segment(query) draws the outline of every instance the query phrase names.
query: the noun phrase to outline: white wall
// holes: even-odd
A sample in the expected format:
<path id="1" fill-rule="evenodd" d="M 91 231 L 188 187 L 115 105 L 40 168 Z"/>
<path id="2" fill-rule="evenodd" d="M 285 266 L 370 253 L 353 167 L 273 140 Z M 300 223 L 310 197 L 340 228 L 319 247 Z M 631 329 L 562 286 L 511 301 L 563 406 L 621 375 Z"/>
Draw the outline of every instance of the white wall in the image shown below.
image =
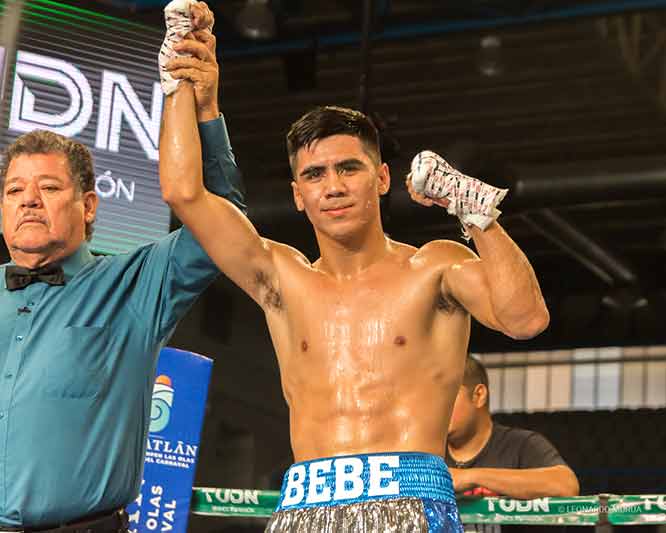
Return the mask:
<path id="1" fill-rule="evenodd" d="M 491 397 L 491 408 L 493 412 L 578 410 L 586 410 L 647 407 L 652 408 L 666 407 L 666 346 L 649 346 L 645 347 L 622 347 L 584 348 L 569 350 L 476 354 L 488 368 Z"/>

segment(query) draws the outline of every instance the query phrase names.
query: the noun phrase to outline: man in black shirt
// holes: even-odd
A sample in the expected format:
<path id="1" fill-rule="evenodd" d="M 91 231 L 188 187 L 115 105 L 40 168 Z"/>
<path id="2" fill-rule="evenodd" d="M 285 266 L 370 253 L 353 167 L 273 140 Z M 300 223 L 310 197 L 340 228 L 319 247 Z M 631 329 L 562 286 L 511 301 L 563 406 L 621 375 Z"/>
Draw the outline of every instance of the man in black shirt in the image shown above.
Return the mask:
<path id="1" fill-rule="evenodd" d="M 456 398 L 448 432 L 446 461 L 451 473 L 456 493 L 481 496 L 498 495 L 519 499 L 529 499 L 541 497 L 566 497 L 579 495 L 578 479 L 550 442 L 542 435 L 532 431 L 499 425 L 493 422 L 489 410 L 489 394 L 487 373 L 480 361 L 470 355 L 466 362 L 463 382 Z"/>

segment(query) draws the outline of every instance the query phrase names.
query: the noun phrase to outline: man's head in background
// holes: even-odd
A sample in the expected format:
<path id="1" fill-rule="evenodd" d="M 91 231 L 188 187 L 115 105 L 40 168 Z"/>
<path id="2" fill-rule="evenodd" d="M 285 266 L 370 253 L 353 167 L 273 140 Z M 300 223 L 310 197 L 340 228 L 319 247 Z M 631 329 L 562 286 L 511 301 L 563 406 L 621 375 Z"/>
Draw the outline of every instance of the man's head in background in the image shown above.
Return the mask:
<path id="1" fill-rule="evenodd" d="M 449 425 L 448 439 L 451 444 L 466 442 L 483 427 L 491 424 L 489 401 L 488 375 L 484 366 L 477 358 L 470 354 L 466 360 L 463 381 L 456 398 Z"/>

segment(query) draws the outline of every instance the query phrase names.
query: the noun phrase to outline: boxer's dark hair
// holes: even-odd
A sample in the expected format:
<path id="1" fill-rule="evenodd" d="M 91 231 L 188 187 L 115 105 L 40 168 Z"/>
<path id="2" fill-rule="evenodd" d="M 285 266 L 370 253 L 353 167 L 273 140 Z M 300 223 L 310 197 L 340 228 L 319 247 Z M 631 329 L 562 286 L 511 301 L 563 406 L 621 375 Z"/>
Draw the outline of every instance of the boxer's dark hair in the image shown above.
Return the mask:
<path id="1" fill-rule="evenodd" d="M 489 407 L 490 397 L 489 385 L 487 372 L 481 361 L 476 357 L 469 353 L 466 359 L 463 380 L 463 384 L 468 390 L 471 395 L 477 385 L 484 385 L 487 391 L 486 399 L 486 407 Z"/>
<path id="2" fill-rule="evenodd" d="M 378 165 L 381 161 L 379 134 L 377 128 L 369 117 L 362 113 L 348 108 L 333 106 L 320 106 L 310 111 L 294 122 L 286 136 L 287 150 L 290 164 L 293 172 L 296 153 L 303 147 L 307 148 L 315 141 L 335 135 L 349 135 L 359 138 L 367 155 Z"/>

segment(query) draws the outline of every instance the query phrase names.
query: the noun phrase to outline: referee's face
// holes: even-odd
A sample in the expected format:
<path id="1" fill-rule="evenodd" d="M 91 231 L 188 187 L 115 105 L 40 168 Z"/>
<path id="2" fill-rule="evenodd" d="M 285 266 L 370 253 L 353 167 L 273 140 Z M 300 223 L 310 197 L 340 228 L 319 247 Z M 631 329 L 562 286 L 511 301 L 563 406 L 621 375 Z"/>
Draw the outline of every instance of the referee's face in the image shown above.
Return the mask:
<path id="1" fill-rule="evenodd" d="M 21 259 L 33 255 L 39 255 L 50 262 L 72 254 L 85 239 L 85 223 L 94 220 L 96 205 L 96 196 L 94 192 L 81 193 L 72 178 L 66 156 L 61 153 L 48 153 L 46 154 L 22 154 L 12 160 L 7 171 L 2 197 L 3 233 L 12 258 L 17 264 L 24 266 Z"/>

